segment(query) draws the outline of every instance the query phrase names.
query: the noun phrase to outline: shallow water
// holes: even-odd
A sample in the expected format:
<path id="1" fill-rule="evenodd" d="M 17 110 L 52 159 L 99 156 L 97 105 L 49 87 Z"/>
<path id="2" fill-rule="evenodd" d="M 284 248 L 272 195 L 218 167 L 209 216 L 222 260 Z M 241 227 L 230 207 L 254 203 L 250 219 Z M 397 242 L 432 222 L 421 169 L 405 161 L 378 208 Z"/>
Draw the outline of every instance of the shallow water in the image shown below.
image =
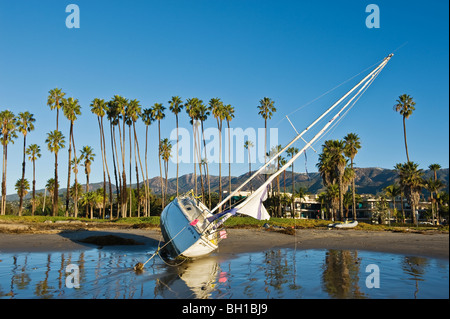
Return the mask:
<path id="1" fill-rule="evenodd" d="M 169 266 L 157 256 L 148 263 L 142 273 L 136 273 L 131 269 L 138 262 L 143 262 L 151 256 L 153 251 L 148 252 L 133 248 L 127 249 L 123 247 L 94 249 L 70 252 L 0 254 L 0 299 L 52 298 L 57 299 L 94 299 L 160 299 L 164 298 L 257 299 L 274 298 L 278 299 L 309 298 L 326 299 L 333 298 L 375 298 L 380 299 L 449 298 L 449 260 L 361 251 L 333 250 L 305 250 L 279 249 L 253 253 L 237 254 L 226 259 L 218 253 L 209 257 L 183 263 L 177 266 Z"/>

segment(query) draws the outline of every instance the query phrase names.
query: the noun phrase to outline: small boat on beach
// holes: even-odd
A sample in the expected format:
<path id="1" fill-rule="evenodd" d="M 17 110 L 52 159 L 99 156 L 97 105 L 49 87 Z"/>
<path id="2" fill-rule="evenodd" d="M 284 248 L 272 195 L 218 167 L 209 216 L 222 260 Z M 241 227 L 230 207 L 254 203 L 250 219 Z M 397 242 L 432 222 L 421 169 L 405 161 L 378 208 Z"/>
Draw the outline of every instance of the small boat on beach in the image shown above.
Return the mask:
<path id="1" fill-rule="evenodd" d="M 356 220 L 351 222 L 337 223 L 332 223 L 327 225 L 328 228 L 353 228 L 357 226 L 358 224 L 358 222 Z"/>
<path id="2" fill-rule="evenodd" d="M 237 214 L 247 215 L 259 220 L 269 220 L 270 216 L 262 203 L 266 200 L 270 185 L 276 177 L 292 165 L 295 160 L 309 148 L 320 137 L 329 129 L 331 124 L 351 108 L 372 83 L 394 54 L 390 54 L 376 67 L 356 85 L 323 113 L 303 131 L 297 134 L 292 141 L 270 159 L 250 177 L 240 185 L 215 207 L 211 210 L 196 197 L 192 191 L 176 198 L 166 206 L 161 214 L 160 224 L 161 230 L 165 243 L 155 254 L 162 250 L 173 258 L 179 257 L 196 258 L 210 254 L 219 247 L 219 242 L 227 236 L 223 223 L 229 218 Z M 263 184 L 246 198 L 221 212 L 222 207 L 248 183 L 260 173 L 267 174 L 266 167 L 273 162 L 295 142 L 301 138 L 307 144 L 288 161 L 283 166 L 269 176 Z M 308 143 L 301 137 L 330 112 L 339 105 L 346 103 L 338 111 Z M 345 224 L 334 224 L 334 228 L 351 228 L 357 226 L 357 221 Z"/>

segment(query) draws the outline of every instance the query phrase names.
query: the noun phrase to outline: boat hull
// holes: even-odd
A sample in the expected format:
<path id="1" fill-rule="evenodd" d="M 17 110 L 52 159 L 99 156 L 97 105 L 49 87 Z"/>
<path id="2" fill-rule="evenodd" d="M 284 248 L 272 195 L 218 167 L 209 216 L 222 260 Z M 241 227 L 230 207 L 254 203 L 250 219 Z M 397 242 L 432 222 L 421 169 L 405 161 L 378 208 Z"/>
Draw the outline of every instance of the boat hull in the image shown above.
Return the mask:
<path id="1" fill-rule="evenodd" d="M 166 206 L 161 215 L 161 222 L 160 224 L 163 237 L 167 244 L 166 249 L 172 257 L 182 256 L 190 258 L 195 258 L 204 256 L 209 254 L 218 248 L 216 236 L 209 235 L 203 231 L 206 224 L 207 223 L 205 213 L 200 210 L 196 211 L 197 207 L 191 202 L 187 201 L 183 201 L 177 198 Z M 200 220 L 196 223 L 192 221 L 197 219 Z"/>

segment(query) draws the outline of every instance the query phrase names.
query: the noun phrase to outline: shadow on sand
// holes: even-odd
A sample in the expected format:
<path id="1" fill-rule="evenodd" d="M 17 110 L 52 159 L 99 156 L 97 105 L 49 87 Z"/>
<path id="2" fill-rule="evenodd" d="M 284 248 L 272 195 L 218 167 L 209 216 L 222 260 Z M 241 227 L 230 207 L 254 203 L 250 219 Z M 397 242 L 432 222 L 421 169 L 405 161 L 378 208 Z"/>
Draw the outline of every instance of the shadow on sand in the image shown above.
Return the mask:
<path id="1" fill-rule="evenodd" d="M 101 231 L 81 230 L 74 232 L 63 232 L 58 235 L 73 242 L 78 246 L 84 246 L 85 248 L 110 249 L 123 249 L 136 251 L 137 250 L 152 250 L 158 248 L 159 240 L 150 237 L 118 231 L 107 231 L 109 230 Z"/>

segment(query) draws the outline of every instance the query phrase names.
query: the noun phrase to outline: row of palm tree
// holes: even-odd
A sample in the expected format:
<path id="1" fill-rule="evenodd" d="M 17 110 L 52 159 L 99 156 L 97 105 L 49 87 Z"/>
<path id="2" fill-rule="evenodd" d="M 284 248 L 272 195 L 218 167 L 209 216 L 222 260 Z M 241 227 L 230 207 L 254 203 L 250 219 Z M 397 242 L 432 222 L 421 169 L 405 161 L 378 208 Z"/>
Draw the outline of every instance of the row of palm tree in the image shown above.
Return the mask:
<path id="1" fill-rule="evenodd" d="M 355 183 L 354 185 L 355 174 L 353 164 L 353 160 L 361 146 L 360 140 L 357 134 L 350 133 L 345 136 L 343 140 L 329 140 L 325 141 L 322 147 L 322 152 L 316 165 L 321 176 L 323 183 L 327 190 L 326 192 L 328 196 L 330 208 L 332 212 L 332 219 L 336 221 L 338 214 L 341 220 L 344 220 L 344 195 L 348 186 L 352 185 L 352 199 L 353 203 L 352 207 L 353 217 L 356 221 L 356 214 Z M 350 159 L 350 166 L 347 164 Z"/>
<path id="2" fill-rule="evenodd" d="M 131 215 L 132 200 L 131 187 L 126 186 L 132 184 L 132 156 L 133 152 L 138 198 L 141 191 L 140 186 L 144 187 L 144 216 L 148 216 L 150 212 L 148 166 L 147 156 L 148 150 L 148 128 L 153 122 L 158 122 L 158 155 L 160 171 L 161 209 L 165 207 L 168 195 L 168 162 L 171 156 L 172 144 L 169 139 L 161 137 L 161 122 L 166 116 L 166 107 L 161 103 L 156 103 L 151 107 L 143 109 L 138 100 L 130 100 L 116 94 L 109 102 L 95 97 L 90 105 L 91 112 L 97 116 L 100 141 L 100 149 L 103 171 L 102 215 L 104 216 L 108 204 L 112 219 L 114 200 L 110 167 L 112 161 L 116 190 L 117 209 L 116 217 Z M 52 216 L 58 213 L 59 182 L 58 165 L 61 149 L 68 148 L 67 190 L 74 189 L 73 216 L 78 217 L 78 167 L 83 165 L 86 175 L 86 193 L 90 192 L 89 180 L 91 165 L 95 156 L 93 148 L 87 145 L 76 151 L 74 129 L 81 114 L 81 107 L 78 100 L 72 97 L 66 97 L 66 93 L 58 88 L 49 91 L 47 103 L 51 110 L 56 110 L 56 128 L 48 133 L 45 142 L 49 151 L 54 155 L 54 171 L 52 193 Z M 223 103 L 220 98 L 212 98 L 208 104 L 195 97 L 184 101 L 178 96 L 173 96 L 168 102 L 170 111 L 174 114 L 177 131 L 177 181 L 176 194 L 179 194 L 178 180 L 179 176 L 178 143 L 179 114 L 184 108 L 189 117 L 194 136 L 194 166 L 195 196 L 199 195 L 210 208 L 212 204 L 210 176 L 204 134 L 204 124 L 210 115 L 215 117 L 220 136 L 219 187 L 219 201 L 222 201 L 222 129 L 224 120 L 229 128 L 235 111 L 231 105 Z M 6 205 L 6 182 L 7 148 L 17 137 L 17 133 L 22 133 L 24 140 L 22 177 L 15 186 L 20 198 L 19 214 L 22 213 L 23 199 L 29 189 L 29 183 L 25 178 L 25 164 L 26 154 L 33 165 L 33 176 L 32 215 L 35 211 L 35 181 L 36 162 L 41 156 L 41 149 L 39 145 L 33 144 L 26 147 L 26 138 L 28 133 L 34 130 L 34 116 L 28 112 L 21 113 L 16 117 L 10 110 L 0 112 L 1 130 L 1 139 L 3 147 L 2 201 L 1 213 L 5 215 Z M 260 102 L 258 109 L 265 122 L 265 143 L 267 140 L 267 122 L 276 110 L 274 103 L 270 98 L 264 97 Z M 136 124 L 140 119 L 146 127 L 145 150 L 145 173 L 140 154 L 140 149 L 136 131 Z M 59 114 L 61 109 L 70 126 L 68 140 L 61 131 Z M 110 147 L 112 158 L 108 160 L 104 122 L 105 115 L 110 125 Z M 64 215 L 69 216 L 71 193 L 67 191 L 65 196 Z M 231 194 L 231 151 L 229 148 L 228 189 Z M 128 146 L 129 160 L 125 159 L 127 151 L 126 128 L 128 126 Z M 200 180 L 201 194 L 197 188 L 197 180 Z M 86 205 L 87 214 L 92 205 Z M 199 178 L 197 178 L 197 166 L 199 171 Z M 140 177 L 144 180 L 141 185 Z M 119 144 L 116 138 L 118 133 Z M 106 193 L 109 188 L 109 197 Z M 72 186 L 73 173 L 74 181 Z"/>

